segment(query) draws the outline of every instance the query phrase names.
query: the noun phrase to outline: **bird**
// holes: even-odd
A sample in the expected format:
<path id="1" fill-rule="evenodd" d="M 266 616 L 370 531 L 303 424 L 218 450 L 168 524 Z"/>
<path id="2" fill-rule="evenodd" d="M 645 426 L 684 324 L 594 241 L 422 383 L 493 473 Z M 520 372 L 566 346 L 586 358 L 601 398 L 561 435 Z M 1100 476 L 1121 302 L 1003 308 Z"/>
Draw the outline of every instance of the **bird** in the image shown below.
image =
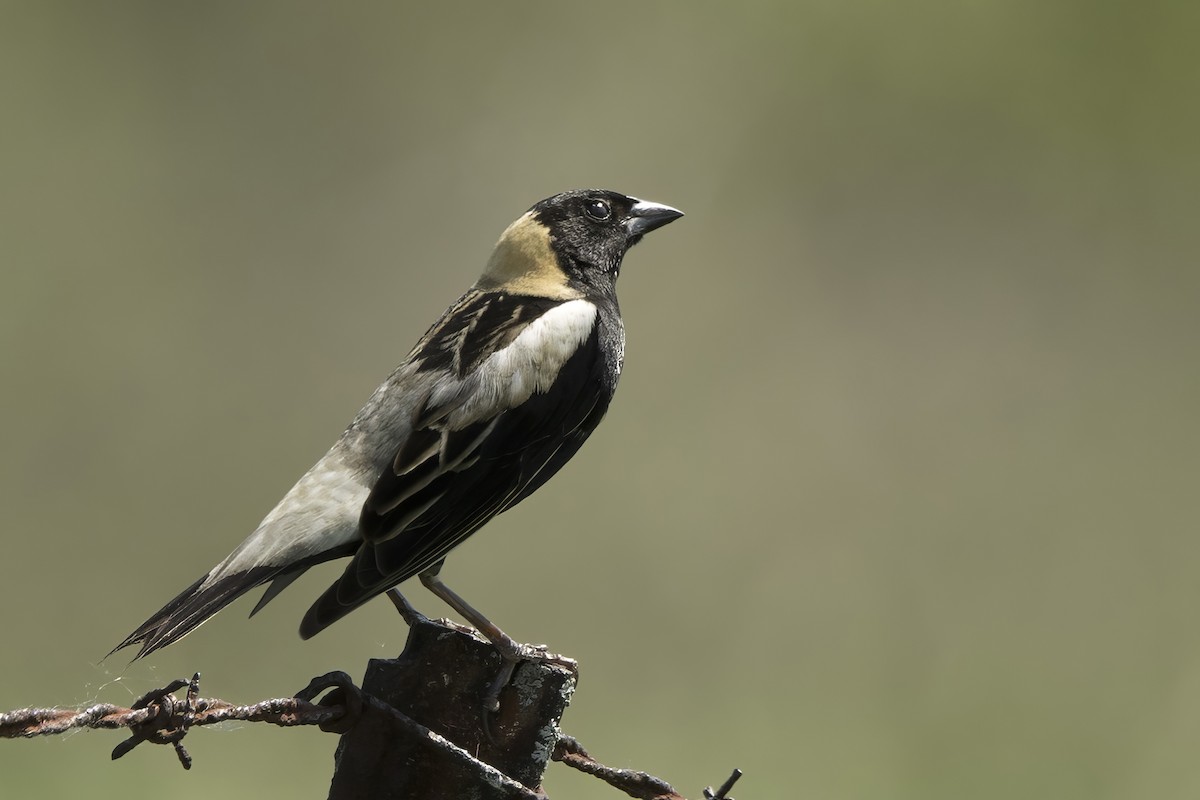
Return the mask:
<path id="1" fill-rule="evenodd" d="M 252 617 L 311 566 L 337 558 L 350 558 L 341 576 L 318 597 L 300 622 L 300 637 L 310 638 L 375 597 L 415 576 L 496 645 L 508 666 L 532 654 L 531 646 L 518 644 L 442 582 L 439 573 L 448 553 L 496 516 L 520 503 L 560 470 L 590 436 L 608 410 L 622 370 L 626 338 L 615 289 L 625 255 L 646 234 L 683 216 L 678 209 L 608 190 L 588 189 L 562 192 L 537 203 L 504 230 L 477 281 L 443 313 L 369 399 L 335 443 L 228 556 L 134 630 L 108 655 L 137 644 L 136 660 L 176 642 L 244 594 L 266 584 Z"/>

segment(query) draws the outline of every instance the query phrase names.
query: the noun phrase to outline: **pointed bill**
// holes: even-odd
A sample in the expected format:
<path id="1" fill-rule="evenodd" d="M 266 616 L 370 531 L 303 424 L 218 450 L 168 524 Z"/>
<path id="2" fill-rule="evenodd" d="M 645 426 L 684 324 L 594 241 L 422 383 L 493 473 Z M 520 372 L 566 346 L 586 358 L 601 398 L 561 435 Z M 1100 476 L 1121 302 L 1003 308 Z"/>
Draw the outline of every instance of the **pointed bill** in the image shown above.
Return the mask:
<path id="1" fill-rule="evenodd" d="M 683 212 L 666 205 L 634 198 L 636 201 L 631 210 L 629 219 L 625 223 L 630 236 L 639 237 L 684 216 Z"/>

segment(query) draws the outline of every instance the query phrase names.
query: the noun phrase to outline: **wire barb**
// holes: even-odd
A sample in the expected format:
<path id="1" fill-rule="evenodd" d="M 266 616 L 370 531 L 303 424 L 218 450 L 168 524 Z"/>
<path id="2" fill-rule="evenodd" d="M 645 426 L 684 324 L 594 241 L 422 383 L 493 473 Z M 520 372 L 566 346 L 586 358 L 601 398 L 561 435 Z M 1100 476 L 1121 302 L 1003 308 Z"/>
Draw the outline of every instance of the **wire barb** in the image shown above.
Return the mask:
<path id="1" fill-rule="evenodd" d="M 735 800 L 727 795 L 743 774 L 740 769 L 735 768 L 729 778 L 714 792 L 711 787 L 706 787 L 703 791 L 706 800 Z"/>
<path id="2" fill-rule="evenodd" d="M 130 710 L 148 710 L 154 712 L 147 719 L 128 725 L 133 734 L 113 750 L 111 758 L 117 760 L 145 741 L 161 744 L 171 744 L 184 770 L 191 769 L 192 759 L 182 744 L 182 740 L 195 720 L 199 691 L 200 674 L 196 672 L 190 681 L 174 680 L 165 687 L 151 691 L 135 701 Z M 172 694 L 186 686 L 188 690 L 182 703 Z"/>

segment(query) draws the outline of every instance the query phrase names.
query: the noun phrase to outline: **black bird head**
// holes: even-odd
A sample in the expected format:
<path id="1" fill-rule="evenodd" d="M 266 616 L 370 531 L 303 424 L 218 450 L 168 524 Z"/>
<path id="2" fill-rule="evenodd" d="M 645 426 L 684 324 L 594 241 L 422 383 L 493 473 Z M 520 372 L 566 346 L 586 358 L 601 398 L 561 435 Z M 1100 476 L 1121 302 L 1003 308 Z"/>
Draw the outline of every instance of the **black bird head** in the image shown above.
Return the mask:
<path id="1" fill-rule="evenodd" d="M 617 277 L 625 253 L 647 233 L 683 216 L 682 212 L 667 206 L 627 196 L 611 190 L 568 190 L 536 204 L 504 232 L 479 283 L 479 288 L 504 288 L 523 293 L 563 299 L 582 296 L 584 287 L 610 288 Z"/>
<path id="2" fill-rule="evenodd" d="M 682 212 L 665 205 L 644 201 L 608 190 L 576 190 L 559 194 L 538 203 L 529 212 L 551 231 L 551 246 L 561 257 L 605 271 L 612 272 L 617 270 L 626 251 L 642 239 L 643 235 L 682 216 Z"/>

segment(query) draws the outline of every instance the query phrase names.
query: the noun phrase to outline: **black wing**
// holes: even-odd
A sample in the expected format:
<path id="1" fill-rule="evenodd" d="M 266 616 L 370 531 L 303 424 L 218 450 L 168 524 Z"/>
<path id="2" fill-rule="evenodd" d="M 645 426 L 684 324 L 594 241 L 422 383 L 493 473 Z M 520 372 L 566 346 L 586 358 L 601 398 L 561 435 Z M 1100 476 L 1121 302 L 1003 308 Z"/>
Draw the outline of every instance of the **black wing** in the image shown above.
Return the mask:
<path id="1" fill-rule="evenodd" d="M 598 316 L 589 334 L 562 365 L 553 382 L 544 392 L 534 392 L 520 405 L 455 426 L 449 409 L 427 403 L 389 469 L 380 476 L 365 504 L 360 522 L 364 542 L 339 580 L 314 603 L 301 624 L 301 636 L 308 638 L 384 591 L 440 562 L 446 554 L 496 515 L 528 496 L 563 466 L 597 426 L 608 407 L 615 386 L 611 355 L 602 350 Z M 412 353 L 424 369 L 441 369 L 463 377 L 492 354 L 512 343 L 531 322 L 562 302 L 497 294 L 461 301 Z"/>

